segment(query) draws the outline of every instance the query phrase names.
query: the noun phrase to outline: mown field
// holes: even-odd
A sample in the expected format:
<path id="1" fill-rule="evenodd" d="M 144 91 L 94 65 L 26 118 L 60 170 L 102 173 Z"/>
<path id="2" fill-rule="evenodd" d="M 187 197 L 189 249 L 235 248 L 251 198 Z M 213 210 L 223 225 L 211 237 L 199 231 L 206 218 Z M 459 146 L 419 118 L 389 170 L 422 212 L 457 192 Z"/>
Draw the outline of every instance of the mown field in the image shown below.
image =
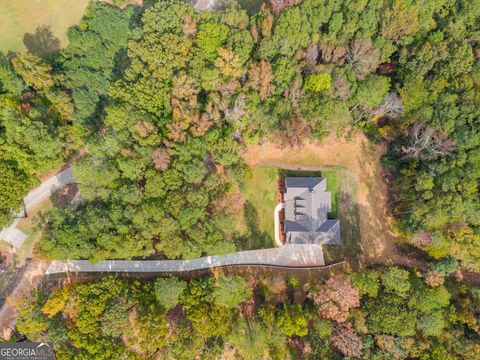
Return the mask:
<path id="1" fill-rule="evenodd" d="M 90 0 L 0 0 L 0 22 L 2 25 L 2 30 L 0 33 L 0 51 L 5 52 L 26 50 L 25 41 L 35 47 L 35 43 L 50 41 L 52 45 L 65 46 L 67 42 L 66 32 L 69 27 L 78 23 L 81 19 Z"/>

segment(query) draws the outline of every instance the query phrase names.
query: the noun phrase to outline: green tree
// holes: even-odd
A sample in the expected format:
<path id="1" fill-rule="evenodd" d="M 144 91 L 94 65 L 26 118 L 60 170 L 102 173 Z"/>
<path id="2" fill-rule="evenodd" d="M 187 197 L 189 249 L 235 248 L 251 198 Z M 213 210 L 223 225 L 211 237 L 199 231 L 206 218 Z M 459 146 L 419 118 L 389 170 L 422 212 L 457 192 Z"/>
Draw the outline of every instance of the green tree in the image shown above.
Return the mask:
<path id="1" fill-rule="evenodd" d="M 404 299 L 392 293 L 383 293 L 374 298 L 367 298 L 367 300 L 363 306 L 364 311 L 367 315 L 367 325 L 369 332 L 377 334 L 381 333 L 402 336 L 412 336 L 415 334 L 416 324 L 416 314 L 407 307 Z"/>
<path id="2" fill-rule="evenodd" d="M 168 310 L 178 304 L 180 300 L 180 297 L 187 285 L 184 281 L 174 277 L 170 277 L 168 278 L 160 278 L 156 280 L 154 286 L 155 290 L 155 294 L 157 302 L 164 308 Z"/>
<path id="3" fill-rule="evenodd" d="M 401 269 L 397 267 L 391 267 L 384 271 L 381 277 L 382 284 L 388 292 L 389 291 L 394 292 L 400 296 L 405 297 L 410 288 L 409 272 L 407 270 Z"/>
<path id="4" fill-rule="evenodd" d="M 20 208 L 22 199 L 26 194 L 27 190 L 35 183 L 34 179 L 21 169 L 18 166 L 15 162 L 16 161 L 0 159 L 0 227 L 7 225 L 13 218 L 13 213 Z"/>
<path id="5" fill-rule="evenodd" d="M 305 80 L 304 85 L 304 89 L 309 90 L 316 92 L 321 92 L 325 90 L 328 90 L 331 86 L 331 77 L 329 74 L 323 73 L 321 74 L 313 74 L 308 76 Z"/>
<path id="6" fill-rule="evenodd" d="M 442 332 L 446 326 L 446 322 L 443 315 L 439 310 L 434 312 L 428 313 L 422 316 L 418 320 L 418 329 L 422 332 L 424 336 L 440 336 Z"/>
<path id="7" fill-rule="evenodd" d="M 224 276 L 220 276 L 213 291 L 211 295 L 214 302 L 218 305 L 227 308 L 232 308 L 236 307 L 240 303 L 246 301 L 252 294 L 252 290 L 247 286 L 247 282 L 243 277 L 237 276 L 230 277 Z"/>
<path id="8" fill-rule="evenodd" d="M 284 305 L 282 309 L 277 313 L 276 323 L 279 329 L 284 335 L 289 336 L 304 336 L 308 334 L 308 321 L 306 318 L 302 308 L 298 305 Z"/>
<path id="9" fill-rule="evenodd" d="M 361 272 L 357 272 L 350 275 L 350 279 L 353 285 L 358 289 L 361 296 L 366 295 L 370 297 L 376 297 L 378 293 L 380 284 L 380 275 L 375 271 L 365 271 Z"/>

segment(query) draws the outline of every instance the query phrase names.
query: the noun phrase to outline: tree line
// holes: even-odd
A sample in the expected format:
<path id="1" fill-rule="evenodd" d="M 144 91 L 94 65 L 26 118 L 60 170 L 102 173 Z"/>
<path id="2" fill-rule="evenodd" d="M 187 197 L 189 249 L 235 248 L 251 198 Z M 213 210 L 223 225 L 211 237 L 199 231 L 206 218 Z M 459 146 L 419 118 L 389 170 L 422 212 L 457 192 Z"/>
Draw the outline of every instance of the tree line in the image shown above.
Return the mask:
<path id="1" fill-rule="evenodd" d="M 432 283 L 413 272 L 392 267 L 382 269 L 335 276 L 326 281 L 313 281 L 301 284 L 295 277 L 285 278 L 273 275 L 250 278 L 221 274 L 215 277 L 204 277 L 188 280 L 171 277 L 145 281 L 127 281 L 112 277 L 57 289 L 48 296 L 40 292 L 19 304 L 20 318 L 16 329 L 31 340 L 53 343 L 57 359 L 139 359 L 150 358 L 173 359 L 217 359 L 222 356 L 234 359 L 340 359 L 344 358 L 367 359 L 477 359 L 480 352 L 480 328 L 476 318 L 480 303 L 480 289 L 450 280 L 444 284 Z"/>
<path id="2" fill-rule="evenodd" d="M 87 154 L 73 165 L 85 201 L 75 209 L 54 210 L 40 249 L 49 256 L 93 259 L 141 257 L 161 253 L 169 259 L 232 251 L 235 247 L 235 216 L 241 206 L 238 199 L 245 166 L 239 154 L 244 147 L 269 140 L 283 147 L 296 147 L 355 126 L 374 140 L 387 142 L 389 151 L 384 161 L 391 174 L 392 209 L 406 238 L 437 260 L 452 254 L 466 269 L 477 270 L 479 265 L 478 204 L 478 137 L 477 132 L 479 85 L 479 1 L 445 0 L 271 1 L 250 15 L 233 1 L 214 12 L 195 12 L 190 2 L 161 0 L 143 8 L 128 6 L 123 9 L 100 3 L 92 3 L 80 25 L 69 30 L 69 45 L 58 53 L 42 59 L 27 52 L 2 57 L 0 71 L 0 132 L 2 188 L 0 192 L 1 224 L 7 224 L 25 192 L 37 183 L 36 177 L 54 169 L 79 150 Z"/>

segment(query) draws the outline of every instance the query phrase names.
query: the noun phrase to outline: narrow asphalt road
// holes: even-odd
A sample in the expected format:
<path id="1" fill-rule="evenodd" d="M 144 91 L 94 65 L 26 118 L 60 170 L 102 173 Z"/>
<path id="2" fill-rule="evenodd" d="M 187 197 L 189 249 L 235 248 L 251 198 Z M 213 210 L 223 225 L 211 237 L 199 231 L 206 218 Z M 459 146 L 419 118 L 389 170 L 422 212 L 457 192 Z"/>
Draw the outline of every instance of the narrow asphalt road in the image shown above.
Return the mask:
<path id="1" fill-rule="evenodd" d="M 23 199 L 27 213 L 32 209 L 36 207 L 51 196 L 54 193 L 61 188 L 67 185 L 75 182 L 72 172 L 70 168 L 67 168 L 56 175 L 41 183 L 41 185 L 32 191 Z M 12 245 L 17 250 L 21 247 L 28 236 L 16 228 L 19 220 L 18 218 L 14 223 L 0 231 L 0 239 Z M 23 216 L 23 211 L 16 215 L 19 217 Z"/>

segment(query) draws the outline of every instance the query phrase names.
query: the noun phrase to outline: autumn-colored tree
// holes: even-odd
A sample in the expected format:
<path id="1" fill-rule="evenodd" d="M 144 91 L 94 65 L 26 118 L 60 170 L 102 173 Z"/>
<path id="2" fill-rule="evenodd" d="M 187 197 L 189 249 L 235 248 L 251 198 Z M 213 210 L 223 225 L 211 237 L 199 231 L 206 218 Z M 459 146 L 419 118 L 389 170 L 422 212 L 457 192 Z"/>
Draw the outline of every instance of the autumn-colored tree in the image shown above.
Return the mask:
<path id="1" fill-rule="evenodd" d="M 12 60 L 12 63 L 15 70 L 23 79 L 28 86 L 31 86 L 37 90 L 44 91 L 48 89 L 54 85 L 54 82 L 51 65 L 45 62 L 40 58 L 29 52 L 18 53 Z"/>
<path id="2" fill-rule="evenodd" d="M 162 148 L 157 148 L 153 151 L 152 156 L 152 161 L 156 170 L 165 171 L 168 169 L 171 160 L 170 155 L 166 149 Z"/>
<path id="3" fill-rule="evenodd" d="M 69 288 L 65 287 L 57 290 L 52 293 L 46 303 L 41 308 L 42 313 L 46 315 L 50 318 L 54 316 L 58 313 L 63 310 L 71 293 Z"/>
<path id="4" fill-rule="evenodd" d="M 167 136 L 166 136 L 168 140 L 163 141 L 167 147 L 168 145 L 169 147 L 170 141 L 174 143 L 184 143 L 187 139 L 187 134 L 188 124 L 184 122 L 176 121 L 173 122 L 167 125 L 167 131 L 168 129 Z"/>
<path id="5" fill-rule="evenodd" d="M 325 63 L 332 63 L 336 65 L 341 66 L 344 64 L 347 52 L 347 48 L 344 46 L 333 46 L 323 43 L 319 46 L 321 55 L 321 60 Z"/>
<path id="6" fill-rule="evenodd" d="M 226 49 L 222 48 L 218 48 L 218 57 L 215 62 L 215 66 L 219 69 L 220 73 L 227 79 L 240 77 L 242 74 L 242 68 L 240 60 L 238 56 L 233 52 L 231 48 Z"/>
<path id="7" fill-rule="evenodd" d="M 305 60 L 307 65 L 310 69 L 314 69 L 314 68 L 317 64 L 317 63 L 319 56 L 319 50 L 318 45 L 317 43 L 313 43 L 311 44 L 310 44 L 306 51 L 305 56 Z"/>
<path id="8" fill-rule="evenodd" d="M 419 22 L 419 10 L 416 3 L 411 1 L 397 0 L 393 0 L 391 6 L 385 9 L 383 13 L 382 34 L 387 38 L 393 41 L 399 41 L 414 33 L 418 26 Z"/>
<path id="9" fill-rule="evenodd" d="M 360 306 L 360 297 L 359 292 L 350 282 L 347 278 L 339 276 L 334 276 L 328 280 L 325 284 L 321 285 L 314 291 L 310 293 L 310 296 L 318 307 L 318 311 L 323 318 L 340 322 L 347 321 L 349 309 Z"/>
<path id="10" fill-rule="evenodd" d="M 198 101 L 197 97 L 199 93 L 199 89 L 197 88 L 193 79 L 185 73 L 181 72 L 178 76 L 173 77 L 172 82 L 171 103 L 174 120 L 185 123 L 185 126 L 187 126 L 198 118 Z"/>
<path id="11" fill-rule="evenodd" d="M 374 47 L 371 41 L 367 39 L 357 38 L 351 44 L 346 54 L 346 59 L 352 70 L 354 72 L 358 79 L 364 79 L 370 74 L 374 73 L 380 64 L 380 51 Z"/>
<path id="12" fill-rule="evenodd" d="M 281 148 L 291 148 L 300 147 L 304 144 L 306 139 L 311 135 L 312 128 L 311 123 L 299 116 L 300 115 L 295 115 L 291 118 L 282 121 L 281 126 L 281 130 L 276 131 L 273 135 L 273 138 L 276 144 Z"/>
<path id="13" fill-rule="evenodd" d="M 441 285 L 443 284 L 445 279 L 443 274 L 439 271 L 435 270 L 430 270 L 426 273 L 425 278 L 425 282 L 432 287 L 436 287 Z"/>
<path id="14" fill-rule="evenodd" d="M 361 358 L 362 356 L 363 345 L 360 337 L 355 334 L 350 323 L 335 323 L 333 331 L 331 338 L 331 342 L 334 347 L 342 354 L 350 357 Z"/>
<path id="15" fill-rule="evenodd" d="M 350 96 L 351 90 L 351 86 L 347 78 L 344 74 L 337 74 L 333 82 L 333 86 L 336 96 L 337 96 L 342 100 L 347 100 Z"/>
<path id="16" fill-rule="evenodd" d="M 193 17 L 189 14 L 185 14 L 183 18 L 184 22 L 183 28 L 182 30 L 183 34 L 189 37 L 193 37 L 195 35 L 197 28 L 197 23 L 194 17 Z"/>
<path id="17" fill-rule="evenodd" d="M 273 76 L 272 68 L 269 62 L 263 60 L 258 63 L 251 63 L 248 72 L 248 79 L 247 86 L 259 92 L 261 100 L 264 100 L 271 94 L 274 92 L 275 88 L 272 84 Z"/>
<path id="18" fill-rule="evenodd" d="M 280 13 L 283 9 L 289 6 L 293 6 L 300 3 L 302 1 L 300 0 L 270 0 L 270 5 L 271 3 L 272 8 L 276 14 Z"/>
<path id="19" fill-rule="evenodd" d="M 261 11 L 260 15 L 259 24 L 261 34 L 264 38 L 268 38 L 271 34 L 271 32 L 274 20 L 274 15 L 273 15 L 270 7 L 268 7 L 266 3 L 263 3 L 261 7 Z"/>
<path id="20" fill-rule="evenodd" d="M 213 120 L 211 119 L 207 113 L 203 113 L 195 123 L 193 123 L 190 129 L 191 134 L 196 137 L 203 136 L 214 124 Z"/>

